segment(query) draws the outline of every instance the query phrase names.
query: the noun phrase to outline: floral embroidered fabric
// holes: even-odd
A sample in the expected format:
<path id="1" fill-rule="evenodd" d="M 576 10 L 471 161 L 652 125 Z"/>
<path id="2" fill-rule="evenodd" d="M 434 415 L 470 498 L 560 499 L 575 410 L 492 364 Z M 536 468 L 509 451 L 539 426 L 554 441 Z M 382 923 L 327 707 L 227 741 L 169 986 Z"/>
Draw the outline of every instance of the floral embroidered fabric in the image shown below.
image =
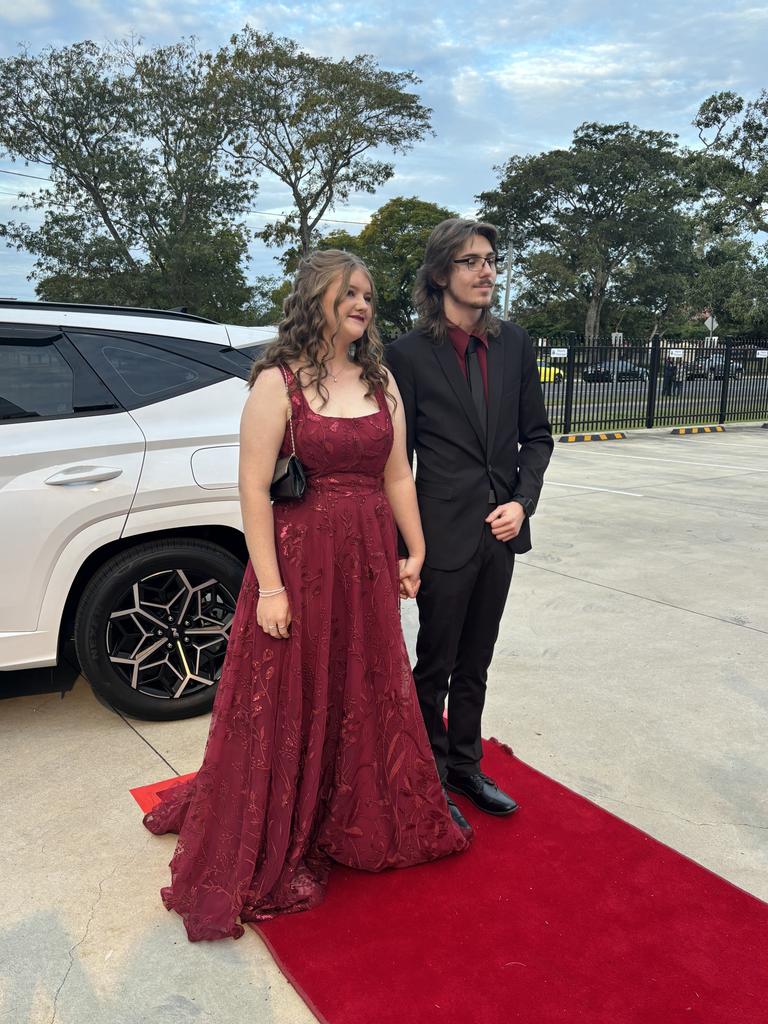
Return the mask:
<path id="1" fill-rule="evenodd" d="M 315 414 L 298 388 L 291 393 L 297 451 L 308 475 L 305 498 L 273 505 L 278 558 L 293 617 L 290 639 L 274 640 L 256 625 L 257 582 L 249 562 L 240 593 L 202 765 L 195 778 L 161 792 L 161 802 L 143 821 L 151 832 L 180 834 L 171 863 L 171 884 L 161 891 L 163 903 L 181 914 L 191 941 L 241 936 L 243 923 L 308 909 L 320 903 L 333 861 L 369 871 L 413 865 L 466 849 L 469 839 L 453 823 L 439 782 L 420 713 L 400 624 L 395 525 L 383 488 L 383 472 L 392 444 L 392 422 L 384 394 L 377 394 L 378 412 L 349 420 Z M 291 448 L 287 435 L 281 453 Z"/>

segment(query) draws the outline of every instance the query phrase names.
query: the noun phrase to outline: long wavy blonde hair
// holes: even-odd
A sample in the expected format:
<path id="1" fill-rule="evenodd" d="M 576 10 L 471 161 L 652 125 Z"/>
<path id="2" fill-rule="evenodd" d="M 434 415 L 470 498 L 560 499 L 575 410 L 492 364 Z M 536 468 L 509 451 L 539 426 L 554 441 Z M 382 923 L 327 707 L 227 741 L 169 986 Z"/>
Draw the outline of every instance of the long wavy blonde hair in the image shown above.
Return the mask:
<path id="1" fill-rule="evenodd" d="M 277 337 L 254 364 L 248 384 L 250 388 L 264 369 L 290 363 L 299 364 L 296 375 L 302 389 L 314 384 L 324 406 L 329 398 L 323 382 L 330 375 L 326 364 L 329 355 L 323 335 L 327 325 L 323 307 L 323 296 L 337 277 L 339 284 L 334 304 L 334 313 L 338 315 L 338 306 L 347 292 L 351 276 L 355 270 L 360 270 L 367 276 L 371 286 L 372 302 L 372 316 L 366 331 L 354 344 L 354 354 L 350 353 L 351 360 L 360 367 L 361 377 L 367 384 L 366 396 L 373 396 L 377 387 L 383 388 L 389 399 L 394 401 L 387 388 L 387 375 L 382 363 L 383 347 L 375 322 L 376 293 L 373 281 L 365 264 L 355 255 L 338 249 L 313 251 L 301 260 L 291 291 L 283 303 L 283 318 L 279 323 Z M 334 337 L 340 326 L 339 316 L 331 331 Z"/>

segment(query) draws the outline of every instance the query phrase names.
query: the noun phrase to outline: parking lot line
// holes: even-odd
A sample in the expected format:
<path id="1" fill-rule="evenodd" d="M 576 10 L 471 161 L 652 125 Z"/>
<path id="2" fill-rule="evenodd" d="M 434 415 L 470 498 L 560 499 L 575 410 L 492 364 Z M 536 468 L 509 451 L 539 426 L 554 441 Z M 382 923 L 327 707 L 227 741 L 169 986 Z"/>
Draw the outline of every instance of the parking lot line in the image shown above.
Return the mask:
<path id="1" fill-rule="evenodd" d="M 608 493 L 620 495 L 639 497 L 644 497 L 644 495 L 638 493 L 593 486 L 564 483 L 557 482 L 547 479 L 547 486 L 555 486 Z"/>
<path id="2" fill-rule="evenodd" d="M 590 448 L 579 448 L 580 452 L 608 457 L 621 458 L 642 461 L 649 461 L 688 465 L 707 468 L 719 468 L 732 470 L 740 472 L 768 473 L 768 469 L 714 463 L 707 461 L 698 461 L 670 459 L 648 456 L 634 456 L 622 453 L 606 451 L 604 447 L 600 451 Z"/>
<path id="3" fill-rule="evenodd" d="M 768 452 L 768 437 L 764 443 L 757 442 L 753 443 L 743 441 L 723 440 L 721 437 L 714 447 L 721 448 L 729 450 L 733 448 L 746 448 L 750 450 L 757 451 Z M 667 435 L 654 440 L 648 439 L 632 439 L 632 447 L 654 448 L 658 448 L 658 441 L 662 441 L 667 445 L 679 447 L 678 442 L 680 437 Z"/>

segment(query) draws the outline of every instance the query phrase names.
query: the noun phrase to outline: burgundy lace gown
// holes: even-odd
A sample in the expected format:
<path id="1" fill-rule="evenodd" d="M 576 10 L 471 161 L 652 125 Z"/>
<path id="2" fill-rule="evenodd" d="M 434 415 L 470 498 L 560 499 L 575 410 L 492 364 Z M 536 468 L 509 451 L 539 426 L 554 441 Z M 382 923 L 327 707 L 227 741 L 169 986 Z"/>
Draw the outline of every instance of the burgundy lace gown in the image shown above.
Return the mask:
<path id="1" fill-rule="evenodd" d="M 293 616 L 290 640 L 274 640 L 256 625 L 257 582 L 249 562 L 234 618 L 202 767 L 195 778 L 161 792 L 161 803 L 143 818 L 152 833 L 180 833 L 171 864 L 171 884 L 160 892 L 165 905 L 182 915 L 190 940 L 240 937 L 243 923 L 308 909 L 321 902 L 332 861 L 370 871 L 413 865 L 466 849 L 469 839 L 453 824 L 442 792 L 421 717 L 400 624 L 395 525 L 382 485 L 382 475 L 392 444 L 392 423 L 384 395 L 378 394 L 379 411 L 355 419 L 322 416 L 312 411 L 299 389 L 291 396 L 297 451 L 309 478 L 304 499 L 274 504 L 277 553 Z"/>

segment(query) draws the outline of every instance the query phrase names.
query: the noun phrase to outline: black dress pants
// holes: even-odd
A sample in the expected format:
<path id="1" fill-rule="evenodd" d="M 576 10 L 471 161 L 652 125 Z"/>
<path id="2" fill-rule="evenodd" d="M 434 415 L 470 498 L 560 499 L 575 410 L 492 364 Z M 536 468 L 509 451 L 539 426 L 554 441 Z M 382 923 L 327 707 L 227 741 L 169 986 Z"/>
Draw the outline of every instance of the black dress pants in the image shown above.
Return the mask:
<path id="1" fill-rule="evenodd" d="M 441 781 L 445 782 L 448 770 L 455 775 L 470 775 L 477 771 L 482 756 L 481 723 L 487 676 L 513 572 L 514 554 L 506 544 L 496 540 L 486 523 L 481 543 L 471 560 L 458 570 L 446 571 L 423 567 L 417 600 L 420 621 L 414 675 L 419 702 Z M 448 727 L 446 731 L 443 719 L 446 697 L 448 701 Z"/>

